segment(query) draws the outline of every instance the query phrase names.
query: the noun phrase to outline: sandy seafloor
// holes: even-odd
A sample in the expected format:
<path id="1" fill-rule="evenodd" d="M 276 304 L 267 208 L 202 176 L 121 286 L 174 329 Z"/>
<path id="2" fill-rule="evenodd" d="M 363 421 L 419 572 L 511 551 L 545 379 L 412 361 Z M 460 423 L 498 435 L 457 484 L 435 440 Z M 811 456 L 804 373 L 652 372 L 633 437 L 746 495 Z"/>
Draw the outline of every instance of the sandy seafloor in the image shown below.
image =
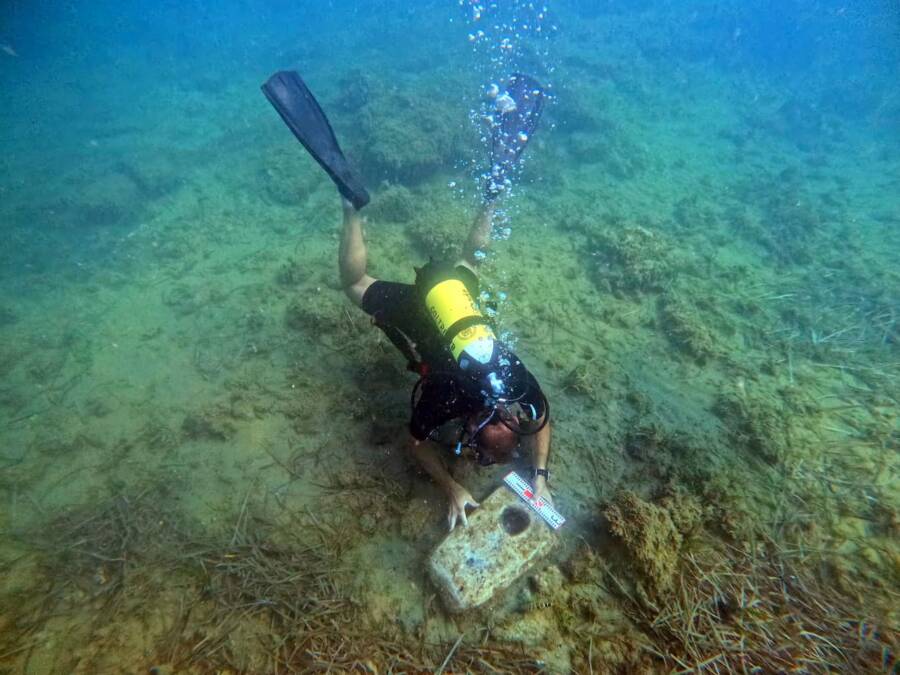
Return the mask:
<path id="1" fill-rule="evenodd" d="M 451 253 L 465 235 L 475 207 L 471 165 L 485 155 L 468 117 L 491 66 L 465 36 L 474 28 L 456 3 L 281 8 L 156 6 L 88 10 L 14 3 L 2 9 L 0 140 L 0 673 L 417 671 L 471 671 L 630 672 L 786 670 L 880 672 L 895 670 L 900 580 L 898 460 L 900 373 L 900 93 L 896 80 L 900 18 L 891 4 L 694 3 L 589 3 L 552 5 L 548 14 L 558 30 L 510 60 L 552 85 L 555 98 L 530 146 L 522 183 L 509 206 L 510 238 L 496 242 L 481 274 L 489 305 L 547 391 L 553 410 L 552 489 L 558 509 L 569 518 L 554 555 L 485 611 L 462 617 L 447 616 L 423 572 L 426 555 L 445 534 L 445 501 L 402 452 L 411 377 L 387 340 L 342 295 L 335 280 L 339 204 L 331 184 L 284 128 L 257 88 L 277 68 L 297 68 L 316 92 L 374 197 L 366 212 L 371 272 L 378 277 L 411 281 L 414 264 Z M 455 465 L 452 471 L 479 499 L 490 493 L 504 471 Z"/>

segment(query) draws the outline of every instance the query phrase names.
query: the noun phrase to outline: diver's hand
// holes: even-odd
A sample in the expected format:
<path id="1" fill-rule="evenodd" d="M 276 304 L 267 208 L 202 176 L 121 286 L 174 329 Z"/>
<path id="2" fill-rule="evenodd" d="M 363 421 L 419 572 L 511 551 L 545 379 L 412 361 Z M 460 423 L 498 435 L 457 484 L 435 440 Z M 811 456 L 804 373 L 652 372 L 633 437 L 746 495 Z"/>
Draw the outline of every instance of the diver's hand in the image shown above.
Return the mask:
<path id="1" fill-rule="evenodd" d="M 458 518 L 467 527 L 467 518 L 465 509 L 467 505 L 474 507 L 480 506 L 463 486 L 455 482 L 451 482 L 447 490 L 449 502 L 448 517 L 448 524 L 451 532 L 454 528 Z"/>
<path id="2" fill-rule="evenodd" d="M 541 499 L 546 503 L 553 507 L 553 500 L 546 479 L 543 475 L 539 475 L 534 478 L 532 485 L 535 499 Z"/>

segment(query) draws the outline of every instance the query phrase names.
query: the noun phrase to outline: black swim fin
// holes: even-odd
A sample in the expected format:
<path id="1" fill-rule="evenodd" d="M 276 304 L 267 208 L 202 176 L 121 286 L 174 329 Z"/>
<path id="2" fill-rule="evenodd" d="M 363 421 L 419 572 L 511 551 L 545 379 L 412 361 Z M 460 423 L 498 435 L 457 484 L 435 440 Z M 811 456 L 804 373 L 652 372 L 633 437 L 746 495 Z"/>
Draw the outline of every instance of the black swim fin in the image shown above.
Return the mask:
<path id="1" fill-rule="evenodd" d="M 274 74 L 261 86 L 262 91 L 296 137 L 333 180 L 342 196 L 352 203 L 357 210 L 368 204 L 370 198 L 360 179 L 350 166 L 340 148 L 330 123 L 313 95 L 295 71 L 282 71 Z"/>
<path id="2" fill-rule="evenodd" d="M 521 74 L 513 74 L 510 78 L 506 90 L 495 98 L 495 111 L 492 117 L 491 169 L 486 175 L 485 192 L 485 199 L 489 201 L 497 197 L 509 188 L 518 172 L 520 157 L 537 126 L 543 110 L 544 100 L 544 89 L 533 77 Z"/>

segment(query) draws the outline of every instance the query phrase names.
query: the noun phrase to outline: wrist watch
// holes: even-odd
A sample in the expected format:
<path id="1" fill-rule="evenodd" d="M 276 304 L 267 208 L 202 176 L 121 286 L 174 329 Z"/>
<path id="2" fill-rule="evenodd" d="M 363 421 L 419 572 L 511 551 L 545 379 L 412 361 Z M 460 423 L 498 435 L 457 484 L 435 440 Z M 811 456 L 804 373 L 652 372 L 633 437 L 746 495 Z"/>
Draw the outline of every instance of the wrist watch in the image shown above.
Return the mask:
<path id="1" fill-rule="evenodd" d="M 536 479 L 539 476 L 543 476 L 547 482 L 549 482 L 550 476 L 548 469 L 544 468 L 540 468 L 536 469 L 533 469 L 532 474 L 532 480 Z"/>

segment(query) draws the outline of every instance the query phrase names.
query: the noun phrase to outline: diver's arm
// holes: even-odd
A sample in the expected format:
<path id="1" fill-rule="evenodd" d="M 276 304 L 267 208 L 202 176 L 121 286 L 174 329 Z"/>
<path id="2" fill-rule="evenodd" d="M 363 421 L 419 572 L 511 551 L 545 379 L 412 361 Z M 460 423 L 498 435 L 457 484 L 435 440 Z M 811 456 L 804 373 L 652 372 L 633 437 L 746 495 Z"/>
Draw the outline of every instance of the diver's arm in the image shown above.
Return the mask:
<path id="1" fill-rule="evenodd" d="M 547 469 L 550 448 L 551 434 L 551 425 L 549 421 L 543 428 L 534 435 L 525 437 L 527 440 L 527 445 L 531 446 L 533 469 Z M 552 502 L 546 479 L 543 475 L 534 476 L 533 483 L 533 488 L 537 497 L 544 497 L 544 500 Z"/>
<path id="2" fill-rule="evenodd" d="M 449 501 L 448 518 L 448 524 L 451 531 L 453 529 L 458 519 L 467 526 L 467 520 L 465 508 L 468 504 L 474 507 L 480 506 L 466 489 L 452 478 L 440 458 L 440 448 L 434 443 L 428 440 L 422 441 L 410 437 L 408 445 L 409 452 L 417 462 L 444 491 Z"/>
<path id="3" fill-rule="evenodd" d="M 422 441 L 410 437 L 408 446 L 410 453 L 422 469 L 424 469 L 439 487 L 447 493 L 451 486 L 455 482 L 440 459 L 440 451 L 436 444 L 428 440 Z"/>
<path id="4" fill-rule="evenodd" d="M 485 250 L 489 247 L 495 204 L 492 200 L 484 204 L 475 219 L 463 248 L 462 257 L 457 264 L 466 266 L 474 272 L 480 261 L 477 252 Z"/>

